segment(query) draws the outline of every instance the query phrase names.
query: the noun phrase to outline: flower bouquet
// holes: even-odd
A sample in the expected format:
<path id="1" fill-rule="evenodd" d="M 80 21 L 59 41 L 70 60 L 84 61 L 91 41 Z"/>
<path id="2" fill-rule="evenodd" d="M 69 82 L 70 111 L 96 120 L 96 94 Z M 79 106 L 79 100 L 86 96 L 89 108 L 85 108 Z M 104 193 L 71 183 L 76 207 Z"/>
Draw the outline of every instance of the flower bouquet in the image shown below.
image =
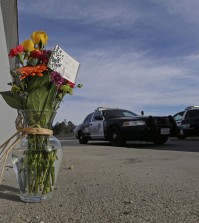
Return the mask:
<path id="1" fill-rule="evenodd" d="M 10 50 L 9 57 L 16 57 L 18 62 L 15 68 L 10 70 L 12 81 L 9 85 L 11 86 L 10 91 L 0 92 L 7 104 L 18 111 L 18 117 L 16 121 L 16 127 L 19 133 L 20 133 L 18 137 L 24 138 L 15 147 L 13 150 L 14 169 L 16 173 L 20 191 L 20 196 L 23 201 L 30 202 L 39 202 L 42 200 L 47 198 L 54 188 L 59 165 L 62 157 L 61 145 L 58 140 L 53 136 L 52 127 L 52 123 L 61 102 L 66 94 L 72 95 L 74 87 L 81 87 L 81 84 L 75 86 L 75 83 L 65 78 L 64 74 L 57 71 L 60 71 L 53 68 L 60 67 L 60 56 L 54 56 L 54 51 L 44 49 L 47 43 L 48 37 L 46 33 L 42 31 L 36 31 L 38 32 L 33 32 L 30 39 L 23 42 L 15 48 Z M 59 49 L 59 55 L 63 51 Z M 55 62 L 56 66 L 51 66 Z"/>

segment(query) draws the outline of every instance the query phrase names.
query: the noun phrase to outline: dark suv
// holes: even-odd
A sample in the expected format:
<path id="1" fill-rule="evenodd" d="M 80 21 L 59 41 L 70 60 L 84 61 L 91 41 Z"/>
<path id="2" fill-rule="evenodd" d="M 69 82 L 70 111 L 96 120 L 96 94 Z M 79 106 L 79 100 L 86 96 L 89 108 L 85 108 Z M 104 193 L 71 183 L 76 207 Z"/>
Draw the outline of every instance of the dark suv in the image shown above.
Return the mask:
<path id="1" fill-rule="evenodd" d="M 181 125 L 182 132 L 184 136 L 184 138 L 186 137 L 195 136 L 199 136 L 199 106 L 191 106 L 186 108 L 182 118 Z"/>
<path id="2" fill-rule="evenodd" d="M 108 108 L 100 107 L 86 117 L 82 124 L 78 126 L 75 130 L 75 135 L 79 140 L 80 144 L 86 144 L 90 140 L 103 140 L 110 141 L 111 145 L 116 146 L 120 146 L 124 145 L 126 141 L 145 141 L 152 142 L 156 144 L 163 144 L 167 142 L 169 136 L 173 136 L 177 134 L 177 126 L 172 116 L 148 116 L 138 115 L 130 111 L 124 109 L 112 108 Z"/>

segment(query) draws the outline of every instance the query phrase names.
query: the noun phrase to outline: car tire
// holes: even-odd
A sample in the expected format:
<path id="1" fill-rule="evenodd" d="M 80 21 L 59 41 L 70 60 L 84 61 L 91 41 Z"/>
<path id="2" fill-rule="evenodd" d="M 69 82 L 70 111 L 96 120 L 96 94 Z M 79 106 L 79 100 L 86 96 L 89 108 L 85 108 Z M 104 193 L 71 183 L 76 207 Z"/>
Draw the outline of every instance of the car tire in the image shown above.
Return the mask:
<path id="1" fill-rule="evenodd" d="M 81 132 L 80 131 L 78 135 L 79 143 L 82 144 L 87 144 L 88 143 L 88 139 L 84 137 L 83 133 Z"/>
<path id="2" fill-rule="evenodd" d="M 153 143 L 157 145 L 161 145 L 165 144 L 168 140 L 168 137 L 166 136 L 164 137 L 160 137 L 154 140 Z"/>
<path id="3" fill-rule="evenodd" d="M 119 147 L 124 145 L 125 143 L 125 141 L 121 133 L 121 132 L 118 127 L 114 126 L 115 127 L 111 127 L 108 132 L 109 132 L 109 140 L 112 146 L 116 146 Z"/>

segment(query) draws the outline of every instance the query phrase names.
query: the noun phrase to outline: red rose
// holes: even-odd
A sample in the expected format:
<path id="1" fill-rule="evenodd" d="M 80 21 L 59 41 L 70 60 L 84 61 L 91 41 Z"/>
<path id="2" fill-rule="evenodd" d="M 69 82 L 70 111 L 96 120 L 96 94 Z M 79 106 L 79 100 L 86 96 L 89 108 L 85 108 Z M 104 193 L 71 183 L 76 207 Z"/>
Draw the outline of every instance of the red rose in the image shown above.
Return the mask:
<path id="1" fill-rule="evenodd" d="M 34 50 L 30 52 L 30 57 L 39 59 L 41 57 L 42 53 L 41 51 Z"/>

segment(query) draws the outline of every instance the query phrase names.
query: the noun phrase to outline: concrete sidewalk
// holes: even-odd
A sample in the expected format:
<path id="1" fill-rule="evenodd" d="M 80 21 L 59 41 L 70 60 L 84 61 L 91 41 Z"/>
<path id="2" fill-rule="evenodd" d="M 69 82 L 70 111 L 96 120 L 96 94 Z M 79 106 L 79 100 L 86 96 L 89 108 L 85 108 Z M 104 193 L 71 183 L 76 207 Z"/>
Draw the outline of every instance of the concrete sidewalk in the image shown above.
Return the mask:
<path id="1" fill-rule="evenodd" d="M 58 178 L 57 187 L 51 199 L 40 203 L 24 203 L 19 200 L 17 185 L 11 166 L 6 168 L 5 180 L 0 189 L 0 198 L 1 202 L 0 211 L 0 222 L 3 223 L 98 223 L 141 223 L 145 222 L 158 223 L 176 222 L 181 223 L 185 222 L 190 223 L 199 222 L 199 207 L 198 172 L 199 166 L 198 162 L 199 154 L 195 153 L 179 152 L 153 149 L 152 145 L 139 146 L 139 148 L 121 148 L 99 145 L 90 145 L 80 146 L 74 145 L 69 147 L 63 146 L 64 153 L 62 165 Z M 193 172 L 191 175 L 189 171 Z"/>

